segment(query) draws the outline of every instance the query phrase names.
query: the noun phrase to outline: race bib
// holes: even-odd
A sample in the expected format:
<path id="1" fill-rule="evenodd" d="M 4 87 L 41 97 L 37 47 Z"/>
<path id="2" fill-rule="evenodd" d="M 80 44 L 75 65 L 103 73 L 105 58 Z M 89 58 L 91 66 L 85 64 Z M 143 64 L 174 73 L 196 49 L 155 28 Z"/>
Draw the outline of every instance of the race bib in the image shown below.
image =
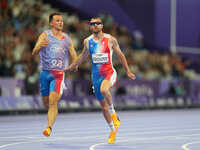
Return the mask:
<path id="1" fill-rule="evenodd" d="M 98 64 L 107 64 L 108 62 L 108 54 L 106 53 L 98 53 L 96 54 L 92 54 L 92 57 L 93 63 Z"/>
<path id="2" fill-rule="evenodd" d="M 63 66 L 63 62 L 61 60 L 53 59 L 52 58 L 51 63 L 52 67 L 62 68 Z"/>

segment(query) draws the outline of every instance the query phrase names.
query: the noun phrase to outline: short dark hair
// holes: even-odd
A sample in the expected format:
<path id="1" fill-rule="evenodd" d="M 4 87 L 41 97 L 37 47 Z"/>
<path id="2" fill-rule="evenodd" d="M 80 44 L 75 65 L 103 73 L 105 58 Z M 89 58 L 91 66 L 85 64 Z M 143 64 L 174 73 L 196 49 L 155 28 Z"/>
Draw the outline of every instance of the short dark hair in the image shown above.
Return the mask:
<path id="1" fill-rule="evenodd" d="M 91 18 L 90 21 L 94 19 L 100 19 L 101 21 L 102 23 L 102 21 L 101 17 L 97 16 L 95 16 Z"/>
<path id="2" fill-rule="evenodd" d="M 57 12 L 55 12 L 49 15 L 49 23 L 52 21 L 54 16 L 57 15 L 61 16 L 61 14 Z"/>

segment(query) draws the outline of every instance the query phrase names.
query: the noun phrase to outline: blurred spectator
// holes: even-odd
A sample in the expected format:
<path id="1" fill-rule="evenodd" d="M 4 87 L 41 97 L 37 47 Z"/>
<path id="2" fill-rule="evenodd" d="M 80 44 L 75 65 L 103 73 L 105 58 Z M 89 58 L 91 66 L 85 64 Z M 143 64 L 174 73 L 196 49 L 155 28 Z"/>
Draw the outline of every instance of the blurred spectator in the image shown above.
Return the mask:
<path id="1" fill-rule="evenodd" d="M 183 96 L 187 93 L 186 92 L 183 85 L 179 83 L 178 84 L 172 83 L 170 83 L 170 85 L 169 89 L 168 94 L 172 96 Z"/>
<path id="2" fill-rule="evenodd" d="M 32 59 L 30 53 L 38 36 L 43 30 L 48 28 L 48 19 L 46 16 L 51 12 L 57 11 L 52 6 L 41 1 L 27 0 L 0 0 L 0 69 L 5 71 L 0 72 L 0 77 L 14 77 L 17 79 L 25 79 L 27 86 L 31 85 L 34 77 L 34 84 L 39 74 L 39 59 L 36 58 Z M 161 53 L 156 50 L 150 51 L 144 48 L 144 37 L 141 31 L 135 30 L 131 34 L 125 26 L 119 26 L 115 21 L 112 16 L 107 13 L 102 13 L 100 16 L 104 23 L 104 30 L 117 38 L 124 54 L 126 55 L 129 66 L 136 74 L 136 76 L 142 79 L 153 79 L 166 78 L 170 79 L 175 77 L 178 78 L 182 78 L 186 77 L 190 79 L 195 79 L 200 77 L 192 67 L 193 62 L 192 60 L 188 61 L 182 60 L 179 54 L 169 52 Z M 76 13 L 68 14 L 66 11 L 63 15 L 64 21 L 66 25 L 65 29 L 69 33 L 73 41 L 75 47 L 79 54 L 82 49 L 82 45 L 83 39 L 89 35 L 88 22 L 80 19 L 80 18 Z M 90 63 L 86 62 L 80 66 L 78 73 L 71 73 L 74 79 L 82 78 L 89 79 L 90 75 L 88 71 L 90 67 Z M 120 64 L 116 63 L 117 56 L 113 55 L 113 64 L 117 67 L 118 75 L 123 78 L 125 75 Z M 27 70 L 28 67 L 31 70 Z"/>
<path id="3" fill-rule="evenodd" d="M 143 35 L 142 34 L 139 30 L 137 30 L 133 32 L 133 40 L 134 38 L 133 42 L 134 40 L 133 47 L 135 49 L 143 49 L 144 47 Z"/>

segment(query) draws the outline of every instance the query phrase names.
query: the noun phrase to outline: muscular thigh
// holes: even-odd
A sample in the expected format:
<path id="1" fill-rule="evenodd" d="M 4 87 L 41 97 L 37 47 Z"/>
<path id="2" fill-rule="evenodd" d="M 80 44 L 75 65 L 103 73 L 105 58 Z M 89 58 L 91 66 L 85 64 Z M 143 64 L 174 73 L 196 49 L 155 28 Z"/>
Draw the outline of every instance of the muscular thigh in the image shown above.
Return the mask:
<path id="1" fill-rule="evenodd" d="M 103 90 L 101 89 L 107 90 L 111 89 L 109 88 L 111 87 L 115 84 L 117 76 L 116 72 L 111 70 L 112 71 L 105 72 L 101 74 L 92 74 L 92 80 L 94 88 L 95 95 L 98 100 L 103 100 L 104 98 L 104 97 L 101 92 Z"/>
<path id="2" fill-rule="evenodd" d="M 61 94 L 53 91 L 51 92 L 50 93 L 49 98 L 49 102 L 50 104 L 54 104 L 58 102 L 60 100 L 61 96 Z"/>
<path id="3" fill-rule="evenodd" d="M 111 84 L 110 80 L 108 80 L 104 79 L 101 84 L 100 90 L 102 91 L 103 90 L 109 90 L 112 86 L 112 82 Z"/>
<path id="4" fill-rule="evenodd" d="M 108 90 L 116 83 L 117 75 L 117 74 L 115 70 L 112 70 L 110 71 L 106 73 L 105 72 L 105 77 L 101 84 L 100 90 L 102 91 L 105 90 L 103 91 Z"/>

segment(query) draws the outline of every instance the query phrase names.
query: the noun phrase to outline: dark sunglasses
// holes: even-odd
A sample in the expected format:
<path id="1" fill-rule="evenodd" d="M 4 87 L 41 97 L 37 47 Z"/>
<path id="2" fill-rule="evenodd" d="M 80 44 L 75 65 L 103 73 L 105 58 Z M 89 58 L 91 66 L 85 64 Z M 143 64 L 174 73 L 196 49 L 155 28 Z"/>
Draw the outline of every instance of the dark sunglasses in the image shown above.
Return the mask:
<path id="1" fill-rule="evenodd" d="M 91 21 L 90 26 L 101 25 L 103 23 L 99 22 L 92 22 Z"/>

